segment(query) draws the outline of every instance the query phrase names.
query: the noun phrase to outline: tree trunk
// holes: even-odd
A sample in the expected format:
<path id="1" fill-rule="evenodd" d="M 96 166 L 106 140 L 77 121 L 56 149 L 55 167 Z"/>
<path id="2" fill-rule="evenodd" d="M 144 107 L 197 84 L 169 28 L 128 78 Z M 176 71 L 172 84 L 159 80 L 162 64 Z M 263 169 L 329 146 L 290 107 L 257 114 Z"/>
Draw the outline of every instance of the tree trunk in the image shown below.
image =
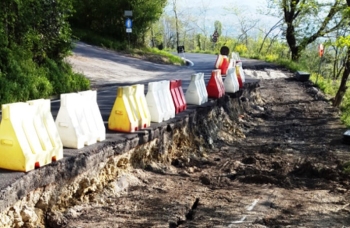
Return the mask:
<path id="1" fill-rule="evenodd" d="M 335 107 L 339 107 L 341 103 L 346 92 L 347 88 L 346 84 L 350 74 L 350 48 L 348 48 L 347 53 L 346 61 L 345 64 L 345 68 L 342 76 L 341 83 L 334 100 L 333 105 Z"/>
<path id="2" fill-rule="evenodd" d="M 289 21 L 286 32 L 286 36 L 287 42 L 290 48 L 291 53 L 291 57 L 293 61 L 297 61 L 299 59 L 300 55 L 299 50 L 300 50 L 298 45 L 297 47 L 297 44 L 295 34 L 295 29 L 291 21 L 290 23 Z"/>

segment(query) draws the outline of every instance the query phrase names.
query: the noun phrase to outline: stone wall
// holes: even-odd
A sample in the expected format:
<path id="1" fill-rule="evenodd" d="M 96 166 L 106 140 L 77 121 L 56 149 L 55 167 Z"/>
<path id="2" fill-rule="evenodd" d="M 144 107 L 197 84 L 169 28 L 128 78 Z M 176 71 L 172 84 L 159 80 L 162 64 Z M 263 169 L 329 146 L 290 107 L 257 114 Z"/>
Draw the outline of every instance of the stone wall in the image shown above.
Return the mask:
<path id="1" fill-rule="evenodd" d="M 234 137 L 245 137 L 237 120 L 254 103 L 259 102 L 258 82 L 246 84 L 244 90 L 237 93 L 227 95 L 217 100 L 211 100 L 203 106 L 191 106 L 184 112 L 178 115 L 174 119 L 161 124 L 155 124 L 151 130 L 137 134 L 128 134 L 123 139 L 117 141 L 107 135 L 106 141 L 89 147 L 81 151 L 75 156 L 66 157 L 58 162 L 27 173 L 5 189 L 0 191 L 0 227 L 64 227 L 66 218 L 62 215 L 71 207 L 86 202 L 99 201 L 94 196 L 105 188 L 110 188 L 110 184 L 123 174 L 134 168 L 142 168 L 160 172 L 175 159 L 194 153 L 202 154 L 214 148 L 214 144 L 217 140 L 232 141 Z"/>

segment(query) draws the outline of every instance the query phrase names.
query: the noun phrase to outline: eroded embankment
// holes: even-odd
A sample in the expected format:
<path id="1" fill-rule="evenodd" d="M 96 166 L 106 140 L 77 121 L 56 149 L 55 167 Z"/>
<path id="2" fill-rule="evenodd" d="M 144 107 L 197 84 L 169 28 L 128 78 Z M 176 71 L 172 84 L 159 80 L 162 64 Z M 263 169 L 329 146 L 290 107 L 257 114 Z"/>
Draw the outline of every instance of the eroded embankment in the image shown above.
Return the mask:
<path id="1" fill-rule="evenodd" d="M 259 101 L 258 82 L 253 83 L 247 83 L 245 89 L 236 94 L 226 95 L 218 100 L 213 100 L 202 106 L 190 109 L 179 118 L 154 128 L 147 134 L 140 134 L 133 137 L 125 137 L 125 142 L 117 143 L 110 140 L 92 147 L 88 152 L 81 153 L 76 156 L 67 158 L 55 164 L 47 166 L 29 173 L 0 193 L 0 227 L 65 227 L 64 212 L 69 208 L 82 203 L 99 201 L 95 196 L 119 177 L 133 168 L 155 169 L 158 164 L 170 164 L 172 160 L 190 153 L 203 153 L 207 148 L 211 148 L 214 142 L 218 140 L 229 140 L 233 137 L 243 136 L 238 125 L 237 119 L 252 102 Z"/>

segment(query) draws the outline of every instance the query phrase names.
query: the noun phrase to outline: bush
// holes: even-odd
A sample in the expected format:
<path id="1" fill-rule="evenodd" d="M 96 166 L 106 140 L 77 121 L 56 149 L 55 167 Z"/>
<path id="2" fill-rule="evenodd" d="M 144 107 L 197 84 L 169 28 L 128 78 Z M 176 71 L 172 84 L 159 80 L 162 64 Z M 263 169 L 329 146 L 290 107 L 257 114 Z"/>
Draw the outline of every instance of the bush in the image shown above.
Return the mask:
<path id="1" fill-rule="evenodd" d="M 0 104 L 10 103 L 41 98 L 49 98 L 50 96 L 68 92 L 90 89 L 90 85 L 88 79 L 81 75 L 73 72 L 71 66 L 62 61 L 54 61 L 48 58 L 44 58 L 44 63 L 40 66 L 34 62 L 29 51 L 22 49 L 14 44 L 12 51 L 7 52 L 6 63 L 3 72 L 0 72 Z"/>

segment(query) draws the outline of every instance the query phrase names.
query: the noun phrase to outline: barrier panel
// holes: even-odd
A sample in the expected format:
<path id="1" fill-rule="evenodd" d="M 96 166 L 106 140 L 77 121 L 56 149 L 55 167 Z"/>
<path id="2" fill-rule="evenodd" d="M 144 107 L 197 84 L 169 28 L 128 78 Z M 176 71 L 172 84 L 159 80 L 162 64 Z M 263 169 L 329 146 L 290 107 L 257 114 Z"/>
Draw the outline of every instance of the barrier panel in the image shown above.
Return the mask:
<path id="1" fill-rule="evenodd" d="M 26 102 L 35 109 L 34 125 L 42 145 L 46 148 L 50 148 L 51 154 L 51 161 L 55 161 L 59 160 L 63 158 L 63 145 L 53 117 L 51 111 L 51 101 L 48 99 L 40 99 L 36 100 L 31 100 Z"/>
<path id="2" fill-rule="evenodd" d="M 164 107 L 161 106 L 163 105 L 162 103 L 159 96 L 159 83 L 157 82 L 150 82 L 148 85 L 148 91 L 146 97 L 147 106 L 148 106 L 150 113 L 151 117 L 151 121 L 154 122 L 158 123 L 163 122 L 165 115 L 165 111 L 166 111 Z"/>
<path id="3" fill-rule="evenodd" d="M 187 107 L 186 102 L 182 88 L 182 81 L 180 80 L 171 80 L 170 83 L 170 90 L 171 94 L 175 109 L 175 113 L 177 114 L 185 110 L 186 110 Z"/>
<path id="4" fill-rule="evenodd" d="M 243 85 L 245 82 L 245 74 L 242 66 L 242 62 L 240 62 L 237 64 L 239 67 L 240 76 L 242 80 Z"/>
<path id="5" fill-rule="evenodd" d="M 229 58 L 225 55 L 223 55 L 219 54 L 217 58 L 214 67 L 215 65 L 215 69 L 220 69 L 222 75 L 226 75 L 227 73 L 228 67 L 229 69 L 230 62 Z"/>
<path id="6" fill-rule="evenodd" d="M 214 67 L 215 69 L 219 69 L 222 63 L 223 59 L 223 55 L 219 54 L 218 53 L 217 58 L 215 62 Z"/>
<path id="7" fill-rule="evenodd" d="M 170 118 L 174 118 L 175 116 L 175 107 L 173 102 L 172 99 L 170 91 L 170 82 L 166 80 L 159 82 L 161 86 L 161 90 L 162 90 L 165 102 L 166 107 L 168 112 L 168 114 Z"/>
<path id="8" fill-rule="evenodd" d="M 26 172 L 58 160 L 63 157 L 63 147 L 57 135 L 56 129 L 54 123 L 52 127 L 53 118 L 50 112 L 50 100 L 45 100 L 41 100 L 31 101 L 28 103 L 21 102 L 2 105 L 2 121 L 0 127 L 0 168 L 18 171 L 22 171 Z"/>
<path id="9" fill-rule="evenodd" d="M 223 94 L 225 94 L 225 89 L 223 80 L 222 75 L 220 70 L 214 70 L 217 75 L 219 82 L 220 85 L 222 90 Z"/>
<path id="10" fill-rule="evenodd" d="M 137 84 L 132 86 L 134 94 L 133 98 L 135 102 L 137 113 L 136 113 L 138 117 L 139 125 L 138 125 L 140 129 L 149 127 L 150 125 L 151 119 L 151 115 L 149 109 L 147 105 L 146 98 L 144 92 L 144 85 L 142 84 Z"/>
<path id="11" fill-rule="evenodd" d="M 81 95 L 77 93 L 68 93 L 66 94 L 61 94 L 60 97 L 61 102 L 59 110 L 55 121 L 58 132 L 62 141 L 64 147 L 79 149 L 84 147 L 84 145 L 90 145 L 96 143 L 96 137 L 95 133 L 90 131 L 89 124 L 87 119 L 84 113 L 84 102 Z"/>
<path id="12" fill-rule="evenodd" d="M 156 87 L 157 94 L 160 102 L 160 106 L 163 112 L 163 121 L 169 120 L 171 117 L 171 113 L 169 105 L 167 104 L 167 100 L 165 94 L 162 83 L 159 81 L 157 82 L 155 82 L 157 86 Z"/>
<path id="13" fill-rule="evenodd" d="M 237 77 L 239 84 L 239 88 L 243 88 L 243 81 L 241 75 L 240 66 L 238 65 L 237 64 L 235 68 Z"/>
<path id="14" fill-rule="evenodd" d="M 224 82 L 225 90 L 225 92 L 234 93 L 238 91 L 239 91 L 239 85 L 238 80 L 236 74 L 235 68 L 229 68 L 228 71 L 227 75 Z"/>
<path id="15" fill-rule="evenodd" d="M 90 132 L 92 132 L 96 141 L 104 141 L 106 137 L 106 131 L 103 119 L 99 108 L 97 102 L 97 92 L 95 91 L 90 90 L 86 91 L 78 92 L 78 93 L 81 97 L 84 115 L 85 115 L 89 129 Z"/>
<path id="16" fill-rule="evenodd" d="M 136 105 L 134 101 L 133 94 L 133 90 L 131 86 L 124 86 L 118 88 L 117 92 L 117 96 L 113 106 L 112 110 L 108 119 L 108 127 L 110 130 L 122 132 L 134 132 L 138 130 L 139 125 L 139 121 L 137 118 L 136 109 Z"/>
<path id="17" fill-rule="evenodd" d="M 229 62 L 228 70 L 230 68 L 234 68 L 235 70 L 236 62 L 234 59 L 230 59 L 230 64 Z"/>
<path id="18" fill-rule="evenodd" d="M 191 75 L 191 81 L 189 85 L 185 94 L 185 98 L 188 105 L 189 104 L 200 105 L 206 102 L 206 97 L 204 97 L 204 95 L 202 91 L 202 84 L 200 80 L 201 78 L 200 74 L 195 74 Z"/>
<path id="19" fill-rule="evenodd" d="M 198 73 L 199 77 L 198 75 L 198 79 L 200 87 L 201 92 L 203 99 L 203 103 L 208 102 L 208 95 L 205 83 L 204 77 L 204 73 Z"/>
<path id="20" fill-rule="evenodd" d="M 221 79 L 220 70 L 213 70 L 211 76 L 211 77 L 207 85 L 207 87 L 208 97 L 213 98 L 219 98 L 223 96 L 224 95 L 222 77 Z"/>

